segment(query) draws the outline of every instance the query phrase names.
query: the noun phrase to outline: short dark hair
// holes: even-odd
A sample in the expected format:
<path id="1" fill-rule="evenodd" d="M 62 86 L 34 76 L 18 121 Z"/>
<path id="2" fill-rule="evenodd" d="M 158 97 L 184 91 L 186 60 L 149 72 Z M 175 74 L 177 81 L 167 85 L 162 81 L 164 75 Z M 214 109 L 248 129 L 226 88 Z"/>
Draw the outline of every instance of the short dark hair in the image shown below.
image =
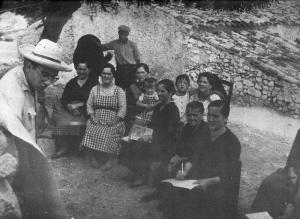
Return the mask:
<path id="1" fill-rule="evenodd" d="M 188 75 L 186 74 L 180 74 L 182 75 L 178 75 L 175 80 L 175 84 L 177 85 L 177 84 L 180 80 L 184 80 L 188 82 L 188 85 L 190 85 L 190 79 Z"/>
<path id="2" fill-rule="evenodd" d="M 218 100 L 211 102 L 208 106 L 208 108 L 212 107 L 216 107 L 221 108 L 221 111 L 220 111 L 222 115 L 226 118 L 228 118 L 230 112 L 229 103 L 228 105 L 227 101 L 219 100 Z"/>
<path id="3" fill-rule="evenodd" d="M 158 82 L 158 85 L 162 84 L 163 86 L 164 84 L 165 89 L 170 93 L 175 93 L 175 89 L 173 81 L 172 81 L 168 79 L 162 79 L 162 80 Z"/>
<path id="4" fill-rule="evenodd" d="M 103 71 L 105 67 L 106 68 L 110 68 L 112 73 L 113 73 L 114 76 L 115 74 L 115 67 L 110 63 L 105 63 L 103 67 Z M 102 72 L 101 71 L 101 73 L 102 73 Z"/>
<path id="5" fill-rule="evenodd" d="M 86 64 L 86 65 L 90 70 L 90 64 L 88 60 L 86 59 L 80 59 L 80 61 L 79 59 L 77 63 L 76 61 L 76 65 L 74 62 L 74 66 L 76 70 L 79 65 L 80 64 Z"/>
<path id="6" fill-rule="evenodd" d="M 136 65 L 136 67 L 135 71 L 137 71 L 138 68 L 143 67 L 144 69 L 147 73 L 148 75 L 149 73 L 149 66 L 147 64 L 143 63 L 140 63 Z"/>
<path id="7" fill-rule="evenodd" d="M 151 87 L 155 87 L 157 80 L 156 79 L 152 77 L 147 77 L 149 78 L 145 78 L 143 82 L 144 83 L 144 87 L 147 88 Z"/>
<path id="8" fill-rule="evenodd" d="M 200 109 L 198 110 L 202 113 L 204 113 L 204 107 L 202 102 L 197 101 L 193 101 L 189 103 L 188 103 L 186 107 L 186 111 L 188 109 Z"/>

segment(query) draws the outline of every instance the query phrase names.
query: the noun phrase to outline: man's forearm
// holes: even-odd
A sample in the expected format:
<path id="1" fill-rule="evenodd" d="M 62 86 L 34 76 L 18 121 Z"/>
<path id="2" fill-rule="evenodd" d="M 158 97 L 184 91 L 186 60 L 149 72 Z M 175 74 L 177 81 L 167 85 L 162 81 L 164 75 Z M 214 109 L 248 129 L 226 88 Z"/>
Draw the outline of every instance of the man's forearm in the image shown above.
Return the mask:
<path id="1" fill-rule="evenodd" d="M 215 185 L 221 182 L 219 181 L 221 180 L 219 176 L 216 177 L 208 178 L 210 187 L 211 185 Z"/>

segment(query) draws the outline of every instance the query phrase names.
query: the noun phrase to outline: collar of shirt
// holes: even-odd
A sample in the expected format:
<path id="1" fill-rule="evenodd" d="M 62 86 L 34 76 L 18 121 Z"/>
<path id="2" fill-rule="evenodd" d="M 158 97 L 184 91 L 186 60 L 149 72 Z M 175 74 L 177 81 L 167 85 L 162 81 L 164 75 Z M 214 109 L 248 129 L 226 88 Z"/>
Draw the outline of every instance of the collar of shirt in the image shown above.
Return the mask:
<path id="1" fill-rule="evenodd" d="M 28 83 L 26 77 L 25 78 L 25 73 L 22 68 L 22 71 L 17 71 L 16 76 L 17 74 L 17 79 L 19 83 L 22 90 L 25 91 L 31 92 L 31 90 Z"/>
<path id="2" fill-rule="evenodd" d="M 117 42 L 121 45 L 125 45 L 129 44 L 130 40 L 128 39 L 125 43 L 121 42 L 118 38 Z"/>

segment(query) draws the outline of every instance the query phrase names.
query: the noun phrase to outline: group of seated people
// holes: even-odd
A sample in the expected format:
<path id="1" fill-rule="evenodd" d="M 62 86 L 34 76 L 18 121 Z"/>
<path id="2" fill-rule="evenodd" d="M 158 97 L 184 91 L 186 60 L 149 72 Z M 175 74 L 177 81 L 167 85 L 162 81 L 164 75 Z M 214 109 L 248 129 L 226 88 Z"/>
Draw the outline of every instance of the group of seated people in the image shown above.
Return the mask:
<path id="1" fill-rule="evenodd" d="M 225 90 L 216 76 L 207 72 L 198 75 L 198 88 L 194 90 L 190 89 L 190 78 L 185 74 L 177 76 L 175 82 L 168 79 L 157 80 L 149 75 L 149 68 L 147 64 L 141 63 L 137 64 L 135 75 L 136 81 L 124 90 L 116 84 L 114 79 L 115 67 L 106 61 L 103 65 L 98 79 L 96 69 L 90 60 L 79 56 L 75 59 L 76 50 L 74 56 L 74 64 L 78 75 L 69 81 L 65 87 L 61 100 L 55 106 L 52 117 L 55 122 L 54 136 L 56 148 L 53 158 L 65 155 L 72 146 L 84 151 L 88 162 L 93 168 L 100 168 L 98 154 L 104 154 L 107 158 L 106 163 L 100 169 L 104 171 L 110 170 L 118 161 L 129 168 L 132 172 L 123 179 L 130 181 L 130 187 L 136 187 L 146 184 L 154 188 L 154 192 L 141 198 L 145 202 L 157 199 L 161 201 L 158 209 L 162 210 L 167 218 L 234 218 L 236 197 L 238 191 L 241 165 L 240 160 L 241 146 L 237 137 L 226 127 L 230 109 Z M 125 142 L 120 139 L 129 134 L 132 126 L 137 125 L 149 127 L 153 130 L 152 136 L 144 136 L 136 141 Z M 177 180 L 196 179 L 196 186 L 190 190 L 173 187 L 166 183 L 161 183 L 161 179 L 176 178 Z M 86 35 L 89 41 L 99 46 L 99 41 L 92 35 Z M 270 210 L 263 208 L 255 207 L 259 210 Z"/>

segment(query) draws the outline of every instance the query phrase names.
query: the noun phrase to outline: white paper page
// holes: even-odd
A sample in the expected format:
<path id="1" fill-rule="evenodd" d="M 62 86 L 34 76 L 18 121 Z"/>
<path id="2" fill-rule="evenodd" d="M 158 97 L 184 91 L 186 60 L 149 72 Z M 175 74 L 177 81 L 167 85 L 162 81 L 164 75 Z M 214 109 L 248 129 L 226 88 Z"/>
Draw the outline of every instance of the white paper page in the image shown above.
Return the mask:
<path id="1" fill-rule="evenodd" d="M 246 214 L 247 218 L 250 219 L 272 219 L 272 217 L 270 216 L 268 212 L 258 212 L 256 213 Z"/>
<path id="2" fill-rule="evenodd" d="M 191 190 L 192 189 L 197 186 L 197 184 L 193 184 L 198 180 L 182 180 L 170 179 L 166 179 L 168 180 L 164 180 L 160 182 L 167 182 L 172 184 L 173 186 L 178 187 L 189 189 Z"/>

